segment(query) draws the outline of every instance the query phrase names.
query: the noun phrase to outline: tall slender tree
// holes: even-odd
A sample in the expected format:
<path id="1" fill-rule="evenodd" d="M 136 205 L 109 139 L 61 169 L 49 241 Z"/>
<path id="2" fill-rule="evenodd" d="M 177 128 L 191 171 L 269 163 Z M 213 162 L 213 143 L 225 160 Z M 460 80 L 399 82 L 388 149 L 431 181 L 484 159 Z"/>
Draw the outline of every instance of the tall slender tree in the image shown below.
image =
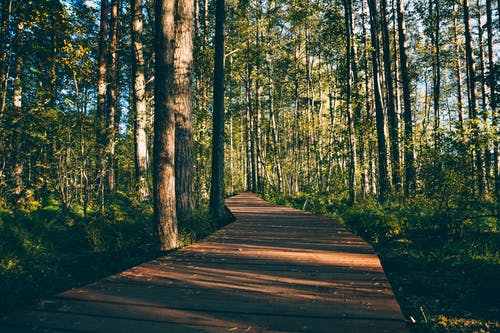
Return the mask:
<path id="1" fill-rule="evenodd" d="M 215 44 L 215 55 L 214 59 L 215 65 L 214 69 L 213 118 L 212 160 L 212 172 L 210 198 L 210 208 L 212 215 L 215 219 L 221 219 L 224 215 L 224 123 L 224 47 L 225 41 L 224 32 L 224 28 L 226 13 L 224 0 L 216 0 Z"/>
<path id="2" fill-rule="evenodd" d="M 134 116 L 135 171 L 141 199 L 146 200 L 149 196 L 149 191 L 147 179 L 149 164 L 146 127 L 147 129 L 147 113 L 145 93 L 146 86 L 145 82 L 144 65 L 144 56 L 142 40 L 143 30 L 143 0 L 130 0 L 132 22 L 131 23 L 132 70 L 133 92 L 132 92 Z"/>
<path id="3" fill-rule="evenodd" d="M 106 109 L 107 77 L 107 58 L 108 26 L 109 4 L 108 0 L 101 0 L 99 40 L 98 45 L 98 62 L 99 68 L 97 94 L 97 100 L 96 131 L 97 145 L 96 154 L 97 154 L 96 158 L 98 162 L 97 171 L 98 190 L 101 203 L 100 202 L 101 208 L 104 208 L 104 198 L 107 162 L 106 145 Z"/>
<path id="4" fill-rule="evenodd" d="M 497 133 L 493 133 L 493 150 L 495 190 L 495 196 L 497 200 L 500 200 L 500 160 L 499 156 L 500 150 L 500 142 L 498 136 L 498 131 L 499 117 L 497 108 L 496 83 L 497 78 L 496 77 L 495 64 L 493 60 L 494 53 L 493 40 L 493 24 L 491 0 L 486 0 L 486 9 L 487 23 L 486 21 L 487 35 L 488 71 L 488 84 L 490 91 L 490 105 L 492 116 L 492 129 Z M 498 10 L 500 11 L 500 6 Z"/>
<path id="5" fill-rule="evenodd" d="M 398 118 L 396 111 L 393 74 L 392 71 L 392 65 L 390 45 L 390 37 L 389 32 L 387 0 L 381 0 L 380 19 L 382 34 L 383 59 L 386 88 L 387 114 L 388 120 L 391 162 L 392 179 L 395 190 L 399 194 L 401 190 L 401 177 L 400 162 L 399 141 Z"/>
<path id="6" fill-rule="evenodd" d="M 378 13 L 375 0 L 368 0 L 370 16 L 370 25 L 372 49 L 371 51 L 373 86 L 376 120 L 376 126 L 378 149 L 379 188 L 379 200 L 384 201 L 387 199 L 391 189 L 388 176 L 387 153 L 387 149 L 385 135 L 385 118 L 383 108 L 381 90 L 379 58 L 380 50 L 378 39 L 378 34 L 380 27 Z"/>
<path id="7" fill-rule="evenodd" d="M 355 127 L 353 114 L 352 99 L 353 72 L 352 65 L 353 60 L 352 43 L 351 39 L 353 34 L 352 27 L 352 7 L 351 0 L 344 0 L 345 25 L 346 33 L 346 73 L 347 77 L 346 84 L 346 104 L 348 125 L 349 137 L 349 157 L 350 161 L 349 172 L 349 204 L 354 205 L 356 201 L 356 193 L 357 155 L 357 147 Z"/>
<path id="8" fill-rule="evenodd" d="M 178 238 L 175 190 L 175 121 L 174 70 L 175 24 L 175 0 L 155 0 L 155 108 L 154 131 L 153 162 L 153 185 L 154 207 L 154 219 L 158 232 L 161 250 L 167 250 L 177 247 L 177 236 Z"/>
<path id="9" fill-rule="evenodd" d="M 107 106 L 107 120 L 106 118 L 107 127 L 106 152 L 108 156 L 107 160 L 108 164 L 106 169 L 107 177 L 107 185 L 110 192 L 114 192 L 116 187 L 116 163 L 115 156 L 117 128 L 117 120 L 119 112 L 118 107 L 118 50 L 119 4 L 119 0 L 112 0 L 111 5 L 109 25 L 109 44 L 108 63 Z"/>
<path id="10" fill-rule="evenodd" d="M 483 162 L 479 138 L 479 127 L 477 110 L 476 87 L 476 71 L 474 59 L 472 40 L 472 35 L 470 25 L 470 19 L 469 0 L 463 0 L 463 16 L 465 31 L 464 30 L 465 40 L 466 61 L 467 75 L 468 105 L 469 111 L 469 116 L 472 120 L 472 141 L 474 148 L 475 168 L 475 172 L 477 183 L 477 190 L 480 196 L 484 194 L 485 189 L 484 182 L 484 173 Z"/>
<path id="11" fill-rule="evenodd" d="M 405 180 L 404 192 L 406 199 L 414 192 L 416 185 L 416 176 L 414 155 L 413 132 L 413 128 L 411 100 L 410 80 L 408 70 L 408 61 L 406 39 L 404 12 L 402 0 L 397 0 L 397 12 L 398 30 L 399 52 L 403 98 L 404 112 L 403 110 L 404 128 L 404 158 Z"/>

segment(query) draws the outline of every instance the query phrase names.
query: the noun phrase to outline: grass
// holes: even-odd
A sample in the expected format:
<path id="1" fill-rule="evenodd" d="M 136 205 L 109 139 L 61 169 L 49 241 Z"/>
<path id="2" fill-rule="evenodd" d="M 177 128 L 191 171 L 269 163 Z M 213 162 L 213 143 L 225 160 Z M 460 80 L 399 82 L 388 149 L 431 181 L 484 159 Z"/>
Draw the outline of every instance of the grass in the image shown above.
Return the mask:
<path id="1" fill-rule="evenodd" d="M 0 295 L 0 313 L 5 313 L 34 302 L 39 299 L 64 290 L 83 285 L 160 256 L 152 218 L 152 207 L 150 203 L 139 202 L 129 198 L 125 193 L 119 193 L 107 202 L 105 213 L 91 208 L 84 218 L 82 208 L 77 206 L 65 210 L 57 201 L 48 199 L 47 202 L 34 202 L 34 199 L 17 206 L 15 211 L 6 205 L 0 206 Z M 188 217 L 179 222 L 179 239 L 182 246 L 188 245 L 208 235 L 230 221 L 230 217 L 223 221 L 217 222 L 210 219 L 207 208 L 201 208 Z"/>
<path id="2" fill-rule="evenodd" d="M 272 195 L 266 198 L 277 203 L 302 209 L 307 198 L 306 209 L 316 214 L 329 216 L 338 221 L 373 245 L 380 258 L 412 332 L 425 333 L 477 332 L 486 333 L 500 332 L 500 236 L 498 220 L 487 216 L 483 211 L 476 214 L 472 212 L 459 216 L 456 211 L 448 215 L 440 213 L 426 205 L 424 198 L 404 206 L 396 204 L 381 206 L 369 200 L 352 207 L 347 206 L 337 199 L 326 195 L 301 193 L 293 196 Z"/>

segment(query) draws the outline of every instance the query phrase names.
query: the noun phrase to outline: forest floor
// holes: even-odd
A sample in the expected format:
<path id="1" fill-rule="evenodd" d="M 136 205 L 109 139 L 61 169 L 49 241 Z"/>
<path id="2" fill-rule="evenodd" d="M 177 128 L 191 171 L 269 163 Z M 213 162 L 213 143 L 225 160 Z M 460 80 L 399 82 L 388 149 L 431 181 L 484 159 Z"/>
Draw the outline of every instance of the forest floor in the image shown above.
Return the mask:
<path id="1" fill-rule="evenodd" d="M 300 194 L 295 196 L 266 197 L 276 203 L 303 209 L 307 198 L 306 210 L 316 214 L 329 216 L 340 222 L 372 244 L 379 255 L 385 270 L 412 331 L 416 333 L 487 332 L 500 332 L 500 232 L 497 218 L 478 221 L 464 220 L 458 234 L 443 236 L 432 217 L 424 214 L 415 207 L 405 208 L 399 206 L 383 207 L 366 203 L 350 208 L 336 200 L 323 195 Z"/>

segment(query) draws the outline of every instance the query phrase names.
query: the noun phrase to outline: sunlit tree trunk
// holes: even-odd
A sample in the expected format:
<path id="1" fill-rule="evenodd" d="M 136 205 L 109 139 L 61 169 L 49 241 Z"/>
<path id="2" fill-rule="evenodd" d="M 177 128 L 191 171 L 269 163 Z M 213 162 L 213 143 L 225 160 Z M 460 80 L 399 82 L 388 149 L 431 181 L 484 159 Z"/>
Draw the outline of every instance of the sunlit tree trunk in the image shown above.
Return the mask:
<path id="1" fill-rule="evenodd" d="M 107 175 L 107 184 L 110 192 L 114 192 L 116 188 L 116 166 L 115 155 L 116 137 L 118 129 L 116 125 L 118 116 L 118 32 L 119 18 L 118 14 L 119 4 L 119 0 L 112 0 L 110 14 L 108 67 L 107 104 L 107 134 L 106 151 L 108 156 Z"/>
<path id="2" fill-rule="evenodd" d="M 99 71 L 98 76 L 97 99 L 96 130 L 97 159 L 98 163 L 97 168 L 98 169 L 97 173 L 98 189 L 101 209 L 104 209 L 104 199 L 106 170 L 108 157 L 106 151 L 106 122 L 107 78 L 107 61 L 106 57 L 107 53 L 108 31 L 108 23 L 109 5 L 108 0 L 102 0 L 101 3 L 100 24 L 98 48 L 98 57 Z"/>
<path id="3" fill-rule="evenodd" d="M 177 0 L 176 27 L 176 46 L 174 58 L 174 80 L 175 100 L 176 130 L 175 145 L 176 163 L 175 167 L 176 173 L 176 187 L 177 215 L 181 218 L 190 214 L 194 208 L 193 192 L 194 188 L 193 180 L 194 176 L 193 171 L 193 140 L 192 117 L 192 100 L 193 96 L 192 89 L 193 37 L 193 0 Z"/>
<path id="4" fill-rule="evenodd" d="M 455 3 L 453 6 L 453 34 L 455 57 L 455 69 L 456 73 L 457 95 L 457 104 L 459 123 L 459 133 L 462 141 L 465 141 L 465 123 L 463 111 L 463 104 L 462 81 L 462 72 L 461 57 L 460 46 L 458 38 L 458 27 L 457 16 L 460 14 Z"/>
<path id="5" fill-rule="evenodd" d="M 147 125 L 147 114 L 145 94 L 145 89 L 144 60 L 142 39 L 143 29 L 143 0 L 131 0 L 132 26 L 131 34 L 132 42 L 132 69 L 133 91 L 134 127 L 135 153 L 135 171 L 141 199 L 144 200 L 149 197 L 149 191 L 147 179 L 149 164 L 149 160 L 147 142 L 147 135 L 146 131 Z"/>
<path id="6" fill-rule="evenodd" d="M 387 16 L 387 0 L 381 0 L 381 11 L 380 15 L 381 19 L 383 55 L 384 68 L 386 87 L 387 113 L 388 118 L 389 130 L 390 151 L 392 166 L 392 178 L 395 190 L 399 194 L 401 190 L 401 176 L 400 163 L 398 119 L 396 111 L 395 100 L 393 75 L 392 72 L 392 67 L 389 32 Z"/>
<path id="7" fill-rule="evenodd" d="M 478 43 L 477 43 L 479 54 L 478 58 L 479 66 L 479 80 L 481 97 L 480 112 L 482 123 L 482 131 L 486 134 L 484 139 L 484 147 L 481 148 L 481 153 L 484 157 L 484 178 L 483 180 L 485 191 L 488 191 L 488 184 L 491 171 L 490 135 L 488 117 L 486 88 L 485 49 L 483 33 L 484 34 L 482 19 L 482 14 L 481 1 L 477 0 L 476 5 L 476 11 L 477 15 L 476 19 L 478 23 L 477 28 Z"/>
<path id="8" fill-rule="evenodd" d="M 495 196 L 498 202 L 500 198 L 500 177 L 499 173 L 500 167 L 500 161 L 499 156 L 500 149 L 499 134 L 498 136 L 499 129 L 498 127 L 499 123 L 497 106 L 496 101 L 497 97 L 495 88 L 496 84 L 496 79 L 495 64 L 493 58 L 494 53 L 493 40 L 493 28 L 492 11 L 491 0 L 486 0 L 486 7 L 487 21 L 486 23 L 487 33 L 488 66 L 489 70 L 488 83 L 490 91 L 490 106 L 492 114 L 492 130 L 494 131 L 493 136 L 493 160 L 495 187 Z M 498 9 L 500 12 L 500 7 Z"/>
<path id="9" fill-rule="evenodd" d="M 357 148 L 355 128 L 352 105 L 352 84 L 353 80 L 352 59 L 353 55 L 352 52 L 351 37 L 353 33 L 352 30 L 352 9 L 350 0 L 345 0 L 344 3 L 345 23 L 346 33 L 346 73 L 347 77 L 346 86 L 346 102 L 349 137 L 349 157 L 350 161 L 349 172 L 349 204 L 354 205 L 356 201 L 356 191 L 357 183 L 356 185 L 357 162 Z"/>
<path id="10" fill-rule="evenodd" d="M 387 154 L 387 149 L 385 135 L 385 122 L 382 101 L 379 72 L 380 68 L 378 60 L 379 58 L 380 49 L 377 36 L 379 29 L 379 20 L 375 0 L 368 0 L 370 15 L 371 41 L 372 45 L 371 55 L 372 61 L 372 69 L 374 92 L 374 96 L 376 119 L 376 124 L 378 151 L 379 197 L 380 201 L 385 201 L 390 193 L 390 183 L 388 177 Z"/>
<path id="11" fill-rule="evenodd" d="M 252 116 L 251 93 L 251 87 L 252 85 L 250 71 L 250 66 L 251 65 L 247 64 L 246 78 L 245 85 L 246 83 L 245 96 L 245 135 L 246 157 L 246 169 L 247 191 L 254 191 L 255 171 L 253 167 L 252 150 Z"/>
<path id="12" fill-rule="evenodd" d="M 154 131 L 153 162 L 153 185 L 154 207 L 154 218 L 159 237 L 161 250 L 167 250 L 177 247 L 177 224 L 175 190 L 175 111 L 174 106 L 175 102 L 174 89 L 174 57 L 175 25 L 174 21 L 175 13 L 175 0 L 155 0 L 155 108 Z"/>
<path id="13" fill-rule="evenodd" d="M 408 72 L 408 59 L 407 52 L 405 24 L 402 0 L 397 0 L 397 14 L 398 28 L 399 52 L 403 98 L 404 109 L 403 113 L 404 125 L 404 155 L 405 183 L 404 192 L 406 199 L 414 192 L 416 185 L 416 176 L 414 156 L 413 131 L 413 126 L 411 102 L 411 97 L 410 80 Z"/>
<path id="14" fill-rule="evenodd" d="M 440 20 L 441 22 L 440 5 L 439 0 L 429 0 L 429 14 L 432 18 L 431 22 L 435 25 L 432 30 L 433 66 L 433 99 L 434 121 L 434 134 L 435 146 L 439 145 L 440 117 L 441 76 L 441 64 L 440 35 Z"/>
<path id="15" fill-rule="evenodd" d="M 476 173 L 477 187 L 478 193 L 481 197 L 484 193 L 484 171 L 480 144 L 479 141 L 479 127 L 477 111 L 476 90 L 476 72 L 474 58 L 470 25 L 469 3 L 468 0 L 463 0 L 463 8 L 465 32 L 464 30 L 465 38 L 466 61 L 467 73 L 468 102 L 469 112 L 469 116 L 472 121 L 472 131 L 475 160 Z"/>

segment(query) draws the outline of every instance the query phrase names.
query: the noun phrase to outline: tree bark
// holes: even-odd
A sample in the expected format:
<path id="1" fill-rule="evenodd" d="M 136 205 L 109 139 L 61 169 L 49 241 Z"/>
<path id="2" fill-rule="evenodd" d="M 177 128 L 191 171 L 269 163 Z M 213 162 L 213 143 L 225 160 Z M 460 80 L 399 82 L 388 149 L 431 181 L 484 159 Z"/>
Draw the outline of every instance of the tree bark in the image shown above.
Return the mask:
<path id="1" fill-rule="evenodd" d="M 115 157 L 116 135 L 118 131 L 117 125 L 118 111 L 117 109 L 118 105 L 118 33 L 119 15 L 118 17 L 119 0 L 112 0 L 110 16 L 109 44 L 108 65 L 107 108 L 107 135 L 106 150 L 108 157 L 107 172 L 107 183 L 108 189 L 112 194 L 116 188 L 116 164 Z"/>
<path id="2" fill-rule="evenodd" d="M 398 32 L 400 64 L 403 95 L 403 101 L 404 109 L 403 113 L 404 125 L 404 142 L 405 182 L 404 193 L 406 198 L 410 197 L 416 188 L 416 176 L 414 155 L 412 109 L 411 108 L 411 97 L 410 80 L 408 72 L 408 59 L 407 52 L 405 24 L 402 0 L 397 0 L 397 10 Z"/>
<path id="3" fill-rule="evenodd" d="M 464 25 L 465 27 L 465 41 L 467 76 L 468 100 L 469 116 L 472 120 L 472 137 L 475 154 L 475 164 L 476 170 L 477 190 L 480 197 L 484 194 L 484 173 L 481 149 L 479 139 L 479 127 L 477 111 L 476 90 L 476 85 L 475 66 L 470 25 L 469 2 L 468 0 L 463 0 Z"/>
<path id="4" fill-rule="evenodd" d="M 433 19 L 434 26 L 432 34 L 433 51 L 434 55 L 433 64 L 433 99 L 434 121 L 434 134 L 435 146 L 437 147 L 439 144 L 440 116 L 440 106 L 441 84 L 441 63 L 440 40 L 440 22 L 441 18 L 439 0 L 429 0 L 429 14 Z M 434 4 L 435 8 L 432 8 Z"/>
<path id="5" fill-rule="evenodd" d="M 147 114 L 145 94 L 146 85 L 145 84 L 143 47 L 142 41 L 143 27 L 143 0 L 131 0 L 132 26 L 131 34 L 132 42 L 132 69 L 133 91 L 134 125 L 135 155 L 135 172 L 141 200 L 145 200 L 149 198 L 149 189 L 147 179 L 149 164 L 149 160 L 147 142 L 147 135 L 146 131 L 147 125 Z"/>
<path id="6" fill-rule="evenodd" d="M 387 154 L 387 149 L 385 135 L 385 122 L 382 102 L 380 82 L 379 71 L 380 67 L 378 62 L 380 50 L 377 36 L 379 29 L 379 20 L 375 0 L 368 0 L 370 15 L 370 24 L 372 48 L 371 52 L 374 92 L 374 96 L 376 119 L 376 125 L 378 148 L 379 189 L 379 200 L 383 202 L 387 199 L 390 192 L 390 183 L 388 177 Z"/>
<path id="7" fill-rule="evenodd" d="M 398 195 L 401 191 L 401 176 L 400 163 L 398 119 L 396 111 L 395 103 L 394 84 L 392 70 L 392 66 L 390 44 L 390 39 L 387 16 L 387 0 L 381 0 L 381 11 L 380 15 L 381 19 L 383 55 L 384 68 L 386 85 L 387 115 L 388 116 L 389 132 L 390 148 L 392 167 L 392 178 L 395 190 Z"/>
<path id="8" fill-rule="evenodd" d="M 13 128 L 13 148 L 12 161 L 13 168 L 12 172 L 13 186 L 12 193 L 19 196 L 22 192 L 24 186 L 23 182 L 24 166 L 24 162 L 21 157 L 22 153 L 22 117 L 22 105 L 23 85 L 21 80 L 24 63 L 24 31 L 25 27 L 23 17 L 20 16 L 17 23 L 17 30 L 15 38 L 15 49 L 16 53 L 15 68 L 15 75 L 13 85 L 13 113 L 14 115 L 12 120 Z"/>
<path id="9" fill-rule="evenodd" d="M 107 71 L 107 61 L 106 56 L 107 52 L 108 32 L 108 23 L 109 5 L 108 0 L 101 0 L 100 26 L 98 48 L 98 60 L 99 68 L 97 94 L 96 129 L 96 144 L 98 167 L 97 173 L 98 189 L 101 209 L 105 208 L 104 207 L 105 179 L 107 162 L 106 143 L 106 115 Z"/>
<path id="10" fill-rule="evenodd" d="M 175 0 L 155 0 L 155 109 L 154 132 L 153 163 L 154 220 L 157 227 L 161 250 L 167 250 L 177 247 L 177 224 L 175 190 L 175 112 L 174 106 L 175 102 L 174 89 L 174 59 L 175 25 L 174 21 L 175 13 Z"/>
<path id="11" fill-rule="evenodd" d="M 174 73 L 175 77 L 174 81 L 175 99 L 176 134 L 175 139 L 175 156 L 177 214 L 179 218 L 191 215 L 194 208 L 193 191 L 194 193 L 193 148 L 192 107 L 192 76 L 193 54 L 193 0 L 177 0 L 176 27 L 176 46 L 174 58 Z"/>
<path id="12" fill-rule="evenodd" d="M 493 160 L 495 187 L 495 196 L 497 200 L 500 200 L 500 177 L 499 173 L 500 169 L 500 161 L 499 157 L 500 147 L 500 142 L 498 136 L 499 117 L 497 108 L 496 99 L 497 99 L 495 86 L 496 86 L 495 64 L 493 60 L 493 55 L 494 51 L 493 44 L 493 26 L 492 13 L 491 0 L 486 0 L 486 7 L 487 21 L 486 23 L 487 33 L 488 66 L 489 70 L 488 83 L 490 91 L 490 106 L 492 114 L 492 128 L 494 132 L 493 149 Z M 498 10 L 500 11 L 500 6 Z"/>
<path id="13" fill-rule="evenodd" d="M 460 51 L 460 47 L 458 37 L 458 21 L 457 23 L 458 10 L 454 2 L 453 9 L 453 36 L 454 40 L 455 60 L 456 81 L 457 87 L 457 103 L 459 122 L 459 133 L 462 141 L 465 141 L 465 124 L 463 110 L 463 104 L 462 81 L 462 69 Z"/>
<path id="14" fill-rule="evenodd" d="M 8 47 L 10 40 L 8 32 L 10 27 L 10 22 L 12 11 L 12 0 L 2 0 L 2 18 L 0 34 L 1 37 L 2 49 L 0 56 L 0 119 L 3 115 L 6 107 L 7 94 L 9 85 L 8 79 L 10 70 L 10 60 L 8 56 L 9 52 Z"/>
<path id="15" fill-rule="evenodd" d="M 352 79 L 353 75 L 352 62 L 353 53 L 352 55 L 351 36 L 353 35 L 352 26 L 352 11 L 351 0 L 345 0 L 344 3 L 345 23 L 346 35 L 346 73 L 347 77 L 346 86 L 346 106 L 349 136 L 349 157 L 350 161 L 349 172 L 349 184 L 348 188 L 349 196 L 348 201 L 350 205 L 354 205 L 356 202 L 356 191 L 357 183 L 356 185 L 357 162 L 357 152 L 356 137 L 352 105 Z"/>
<path id="16" fill-rule="evenodd" d="M 213 114 L 213 128 L 212 151 L 212 172 L 210 198 L 210 209 L 214 219 L 221 219 L 224 215 L 224 197 L 225 193 L 224 188 L 224 38 L 224 28 L 226 12 L 225 11 L 225 0 L 216 0 L 215 46 L 215 53 L 214 60 L 215 64 L 214 71 L 214 88 L 213 101 L 214 105 Z"/>

